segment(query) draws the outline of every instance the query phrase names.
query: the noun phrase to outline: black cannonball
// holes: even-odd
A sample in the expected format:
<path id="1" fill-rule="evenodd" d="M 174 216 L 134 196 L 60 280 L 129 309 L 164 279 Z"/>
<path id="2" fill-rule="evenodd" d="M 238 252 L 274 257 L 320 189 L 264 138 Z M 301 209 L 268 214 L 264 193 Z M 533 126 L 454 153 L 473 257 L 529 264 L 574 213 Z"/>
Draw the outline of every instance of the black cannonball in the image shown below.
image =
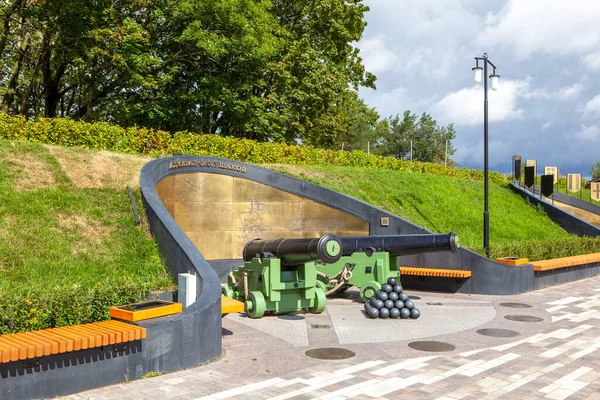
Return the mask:
<path id="1" fill-rule="evenodd" d="M 399 299 L 403 301 L 407 301 L 409 297 L 408 296 L 405 292 L 401 292 L 400 294 L 399 292 Z"/>
<path id="2" fill-rule="evenodd" d="M 383 291 L 378 291 L 376 294 L 379 300 L 385 301 L 389 299 L 388 293 L 387 293 Z"/>
<path id="3" fill-rule="evenodd" d="M 404 301 L 405 307 L 406 308 L 410 310 L 414 308 L 414 304 L 411 299 Z"/>
<path id="4" fill-rule="evenodd" d="M 374 308 L 380 309 L 384 308 L 384 301 L 380 300 L 376 300 L 375 305 L 374 303 Z"/>
<path id="5" fill-rule="evenodd" d="M 404 319 L 408 319 L 409 318 L 411 313 L 409 312 L 411 311 L 406 308 L 402 308 L 400 311 L 400 318 Z"/>
<path id="6" fill-rule="evenodd" d="M 379 310 L 379 317 L 384 319 L 389 317 L 390 315 L 390 310 L 386 308 L 383 308 Z"/>
<path id="7" fill-rule="evenodd" d="M 385 308 L 390 309 L 394 308 L 394 301 L 390 300 L 386 300 L 384 303 Z"/>
<path id="8" fill-rule="evenodd" d="M 393 287 L 389 284 L 388 285 L 387 283 L 382 285 L 381 290 L 389 294 L 389 293 L 393 291 Z"/>
<path id="9" fill-rule="evenodd" d="M 399 309 L 394 307 L 390 311 L 390 318 L 396 319 L 400 317 L 400 311 Z"/>
<path id="10" fill-rule="evenodd" d="M 378 318 L 380 313 L 379 311 L 380 310 L 375 307 L 371 307 L 371 308 L 367 310 L 367 314 L 372 318 Z"/>
<path id="11" fill-rule="evenodd" d="M 379 300 L 376 296 L 372 296 L 374 297 L 371 297 L 369 301 L 371 305 L 375 306 L 376 302 Z"/>
<path id="12" fill-rule="evenodd" d="M 387 283 L 393 287 L 397 284 L 397 278 L 393 277 L 389 277 L 391 278 L 388 278 Z"/>
<path id="13" fill-rule="evenodd" d="M 414 308 L 410 310 L 410 318 L 414 319 L 418 319 L 420 316 L 420 310 L 416 308 Z"/>
<path id="14" fill-rule="evenodd" d="M 388 293 L 388 299 L 394 301 L 398 300 L 398 294 L 392 291 L 393 292 Z"/>
<path id="15" fill-rule="evenodd" d="M 401 285 L 399 284 L 397 284 L 393 286 L 393 290 L 398 294 L 402 293 L 403 291 L 403 289 Z"/>
<path id="16" fill-rule="evenodd" d="M 398 300 L 395 301 L 395 308 L 398 308 L 400 310 L 404 308 L 404 303 L 403 301 L 398 299 Z"/>

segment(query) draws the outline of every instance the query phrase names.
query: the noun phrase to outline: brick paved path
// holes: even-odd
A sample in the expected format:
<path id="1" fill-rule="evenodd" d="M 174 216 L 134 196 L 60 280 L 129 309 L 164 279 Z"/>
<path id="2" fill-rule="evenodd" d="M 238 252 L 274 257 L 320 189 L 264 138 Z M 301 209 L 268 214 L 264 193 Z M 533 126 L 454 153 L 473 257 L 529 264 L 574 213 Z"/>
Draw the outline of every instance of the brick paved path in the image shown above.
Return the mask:
<path id="1" fill-rule="evenodd" d="M 224 327 L 234 333 L 222 338 L 226 353 L 223 358 L 211 364 L 184 371 L 93 390 L 66 397 L 70 399 L 263 399 L 267 398 L 278 399 L 369 399 L 378 398 L 401 399 L 437 399 L 441 400 L 464 399 L 600 399 L 600 277 L 595 277 L 518 296 L 480 296 L 450 295 L 452 299 L 489 300 L 497 312 L 497 316 L 485 326 L 455 334 L 424 339 L 446 342 L 456 346 L 456 350 L 444 353 L 413 350 L 408 345 L 409 341 L 341 346 L 356 352 L 356 357 L 344 360 L 328 361 L 310 359 L 303 354 L 308 348 L 294 347 L 231 321 L 224 320 Z M 518 337 L 490 338 L 476 333 L 479 328 L 509 329 L 520 333 Z M 506 319 L 507 314 L 543 318 L 541 322 L 519 322 Z M 534 307 L 517 309 L 500 305 L 507 302 L 523 302 Z M 261 339 L 255 342 L 246 338 L 250 336 Z M 364 334 L 369 334 L 367 322 Z"/>

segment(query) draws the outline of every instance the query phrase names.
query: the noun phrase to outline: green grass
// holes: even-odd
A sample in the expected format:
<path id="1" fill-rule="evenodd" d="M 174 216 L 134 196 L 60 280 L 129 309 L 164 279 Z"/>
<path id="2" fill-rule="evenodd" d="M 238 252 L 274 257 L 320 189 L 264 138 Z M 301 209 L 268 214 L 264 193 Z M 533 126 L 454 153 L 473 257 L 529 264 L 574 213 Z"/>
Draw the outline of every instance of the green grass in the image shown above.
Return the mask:
<path id="1" fill-rule="evenodd" d="M 434 175 L 366 168 L 307 166 L 297 167 L 273 166 L 273 169 L 281 171 L 346 194 L 388 211 L 437 233 L 456 232 L 460 239 L 461 245 L 482 253 L 483 209 L 483 182 Z M 489 190 L 490 234 L 490 247 L 535 241 L 543 241 L 567 238 L 571 236 L 546 216 L 544 212 L 528 204 L 521 196 L 517 195 L 507 186 L 491 184 Z"/>
<path id="2" fill-rule="evenodd" d="M 45 304 L 50 307 L 54 297 L 60 297 L 68 293 L 85 302 L 92 301 L 85 295 L 93 295 L 94 291 L 117 291 L 128 288 L 125 298 L 130 298 L 133 292 L 136 298 L 143 298 L 150 291 L 171 288 L 173 283 L 159 255 L 156 244 L 143 226 L 136 226 L 126 187 L 121 190 L 79 188 L 75 187 L 52 154 L 42 145 L 23 142 L 0 141 L 0 299 L 16 302 L 25 301 L 30 291 L 37 297 L 45 298 Z M 7 309 L 3 303 L 0 307 L 0 317 L 16 313 Z M 137 209 L 143 210 L 137 189 Z M 103 316 L 108 318 L 108 306 Z M 95 315 L 93 319 L 104 319 Z"/>

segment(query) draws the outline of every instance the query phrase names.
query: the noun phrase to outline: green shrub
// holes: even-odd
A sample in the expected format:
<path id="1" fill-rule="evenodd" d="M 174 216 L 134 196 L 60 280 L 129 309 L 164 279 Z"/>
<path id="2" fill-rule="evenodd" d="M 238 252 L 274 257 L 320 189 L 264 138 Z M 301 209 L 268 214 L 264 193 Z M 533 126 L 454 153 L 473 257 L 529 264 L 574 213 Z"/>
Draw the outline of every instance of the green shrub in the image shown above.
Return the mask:
<path id="1" fill-rule="evenodd" d="M 572 256 L 600 252 L 600 238 L 581 237 L 571 236 L 563 238 L 513 243 L 509 243 L 497 245 L 491 244 L 490 249 L 490 257 L 493 259 L 504 257 L 513 257 L 526 258 L 531 261 L 535 261 Z M 472 250 L 484 255 L 483 248 L 473 248 Z"/>
<path id="2" fill-rule="evenodd" d="M 320 149 L 307 146 L 298 146 L 281 143 L 256 142 L 251 140 L 215 135 L 195 134 L 188 132 L 177 132 L 172 135 L 166 132 L 143 128 L 122 128 L 106 123 L 88 123 L 75 121 L 67 118 L 27 120 L 21 116 L 12 116 L 1 114 L 0 119 L 0 139 L 19 140 L 26 140 L 69 147 L 76 146 L 93 149 L 152 155 L 179 153 L 217 157 L 257 164 L 326 165 L 349 166 L 434 174 L 472 180 L 483 180 L 483 171 L 448 167 L 437 164 L 408 161 L 374 155 L 355 150 L 351 152 Z M 490 171 L 489 176 L 490 182 L 498 184 L 507 183 L 507 178 L 499 173 Z"/>
<path id="3" fill-rule="evenodd" d="M 152 288 L 131 280 L 119 282 L 102 282 L 92 288 L 70 287 L 62 287 L 51 290 L 28 287 L 21 287 L 9 292 L 0 293 L 0 334 L 4 334 L 37 330 L 71 325 L 88 323 L 110 319 L 109 308 L 117 304 L 128 304 L 140 301 L 145 299 L 145 293 L 149 293 Z"/>

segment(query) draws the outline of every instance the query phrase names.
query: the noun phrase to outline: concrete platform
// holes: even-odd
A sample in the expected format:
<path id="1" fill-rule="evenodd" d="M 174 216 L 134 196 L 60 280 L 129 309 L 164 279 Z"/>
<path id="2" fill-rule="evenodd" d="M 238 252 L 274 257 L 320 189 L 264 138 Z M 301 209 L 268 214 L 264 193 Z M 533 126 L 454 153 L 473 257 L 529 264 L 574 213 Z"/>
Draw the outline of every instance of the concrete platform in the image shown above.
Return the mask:
<path id="1" fill-rule="evenodd" d="M 305 314 L 267 317 L 260 320 L 251 320 L 242 315 L 231 315 L 223 319 L 223 343 L 226 355 L 211 364 L 180 372 L 85 392 L 67 398 L 74 399 L 147 399 L 166 398 L 189 399 L 313 399 L 396 399 L 407 398 L 430 399 L 490 399 L 503 398 L 598 399 L 600 389 L 600 276 L 516 296 L 489 296 L 408 292 L 423 315 L 417 320 L 371 320 L 362 315 L 362 305 L 351 297 L 330 299 L 326 312 L 319 315 Z M 320 348 L 337 348 L 351 351 L 355 355 L 346 359 L 325 360 L 308 357 L 306 351 Z"/>
<path id="2" fill-rule="evenodd" d="M 490 301 L 466 299 L 457 299 L 450 296 L 442 297 L 438 294 L 421 293 L 412 299 L 423 315 L 418 319 L 369 319 L 363 311 L 363 303 L 359 301 L 358 289 L 352 287 L 344 295 L 328 299 L 326 310 L 320 315 L 303 312 L 292 315 L 268 315 L 260 319 L 252 319 L 243 314 L 231 314 L 226 317 L 227 320 L 252 328 L 265 334 L 285 341 L 295 347 L 300 347 L 312 345 L 308 332 L 314 330 L 321 330 L 320 334 L 310 336 L 319 338 L 318 344 L 323 345 L 327 336 L 327 345 L 334 345 L 368 343 L 379 343 L 403 340 L 419 339 L 454 333 L 478 327 L 492 320 L 495 316 L 496 312 Z M 230 326 L 234 331 L 236 327 L 224 322 L 225 327 Z M 365 332 L 367 325 L 370 332 Z"/>

